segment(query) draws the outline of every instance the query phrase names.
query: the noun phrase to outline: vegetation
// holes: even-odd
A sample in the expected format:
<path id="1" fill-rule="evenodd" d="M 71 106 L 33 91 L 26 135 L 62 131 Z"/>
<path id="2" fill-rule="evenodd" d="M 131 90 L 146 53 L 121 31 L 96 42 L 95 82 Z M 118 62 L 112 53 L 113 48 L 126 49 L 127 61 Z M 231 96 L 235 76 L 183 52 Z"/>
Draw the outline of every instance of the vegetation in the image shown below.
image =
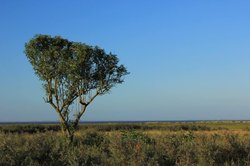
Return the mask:
<path id="1" fill-rule="evenodd" d="M 87 106 L 99 95 L 103 95 L 109 92 L 114 86 L 123 82 L 122 77 L 128 73 L 126 69 L 123 65 L 118 65 L 119 59 L 113 54 L 107 54 L 104 50 L 97 47 L 93 47 L 82 43 L 69 41 L 58 36 L 54 37 L 47 35 L 37 35 L 25 44 L 25 53 L 37 76 L 43 81 L 43 85 L 46 93 L 45 101 L 51 105 L 57 112 L 60 120 L 62 132 L 66 134 L 71 142 L 73 139 L 74 133 L 82 116 L 86 110 Z M 75 103 L 75 107 L 71 106 Z"/>
<path id="2" fill-rule="evenodd" d="M 176 123 L 131 123 L 125 124 L 116 123 L 90 124 L 84 124 L 80 125 L 72 144 L 69 144 L 60 132 L 60 125 L 0 125 L 0 165 L 8 166 L 9 165 L 91 165 L 149 165 L 199 165 L 203 166 L 210 165 L 250 165 L 250 129 L 249 131 L 250 122 L 197 122 L 183 123 L 180 122 Z M 236 130 L 233 126 L 237 126 Z"/>

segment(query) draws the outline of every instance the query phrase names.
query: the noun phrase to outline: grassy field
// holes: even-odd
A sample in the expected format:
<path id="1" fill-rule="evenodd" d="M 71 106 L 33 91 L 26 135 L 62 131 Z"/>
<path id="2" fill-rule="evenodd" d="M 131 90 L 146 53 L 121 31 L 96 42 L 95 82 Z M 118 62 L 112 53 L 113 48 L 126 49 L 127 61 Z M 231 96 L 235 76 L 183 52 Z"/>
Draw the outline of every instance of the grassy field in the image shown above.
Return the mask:
<path id="1" fill-rule="evenodd" d="M 73 144 L 69 144 L 65 139 L 60 132 L 60 127 L 57 125 L 42 124 L 4 125 L 0 125 L 0 165 L 69 165 L 130 165 L 134 166 L 139 165 L 199 165 L 203 166 L 210 165 L 250 165 L 250 121 L 208 121 L 206 122 L 176 122 L 170 123 L 164 122 L 121 123 L 81 124 L 76 134 L 76 137 Z"/>

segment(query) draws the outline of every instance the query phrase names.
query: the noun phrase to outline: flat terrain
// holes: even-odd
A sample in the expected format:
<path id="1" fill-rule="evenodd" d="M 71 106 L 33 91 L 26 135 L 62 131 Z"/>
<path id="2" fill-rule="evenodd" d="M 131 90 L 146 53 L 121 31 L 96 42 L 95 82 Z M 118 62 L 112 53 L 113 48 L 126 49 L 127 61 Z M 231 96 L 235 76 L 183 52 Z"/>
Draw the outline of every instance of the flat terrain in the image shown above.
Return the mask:
<path id="1" fill-rule="evenodd" d="M 8 124 L 0 125 L 0 165 L 85 165 L 159 165 L 229 165 L 250 165 L 250 121 L 198 121 L 196 122 L 149 122 L 127 123 L 107 123 L 81 124 L 76 132 L 76 136 L 73 144 L 69 144 L 66 138 L 61 134 L 59 125 L 55 124 Z"/>

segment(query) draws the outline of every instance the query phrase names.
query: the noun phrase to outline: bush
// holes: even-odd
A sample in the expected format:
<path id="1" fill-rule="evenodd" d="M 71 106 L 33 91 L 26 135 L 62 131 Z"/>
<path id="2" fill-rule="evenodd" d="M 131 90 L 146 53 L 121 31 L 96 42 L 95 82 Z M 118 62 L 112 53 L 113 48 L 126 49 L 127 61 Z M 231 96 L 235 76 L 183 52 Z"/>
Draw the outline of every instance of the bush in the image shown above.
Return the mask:
<path id="1" fill-rule="evenodd" d="M 85 132 L 83 136 L 84 137 L 82 137 L 78 140 L 81 141 L 82 144 L 90 146 L 100 146 L 105 140 L 104 136 L 103 135 L 103 134 L 96 132 L 98 131 L 92 130 L 88 130 L 90 131 Z"/>

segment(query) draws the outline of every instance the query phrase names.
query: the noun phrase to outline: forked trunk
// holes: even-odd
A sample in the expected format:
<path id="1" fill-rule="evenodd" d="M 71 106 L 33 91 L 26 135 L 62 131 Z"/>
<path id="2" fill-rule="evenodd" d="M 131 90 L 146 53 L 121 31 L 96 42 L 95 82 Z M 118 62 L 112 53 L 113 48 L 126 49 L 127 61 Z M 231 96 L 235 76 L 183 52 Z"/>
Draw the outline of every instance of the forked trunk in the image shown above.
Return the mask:
<path id="1" fill-rule="evenodd" d="M 66 137 L 70 144 L 71 143 L 72 143 L 74 139 L 74 129 L 72 130 L 69 125 L 65 122 L 62 122 L 60 123 L 61 129 L 62 134 Z"/>

